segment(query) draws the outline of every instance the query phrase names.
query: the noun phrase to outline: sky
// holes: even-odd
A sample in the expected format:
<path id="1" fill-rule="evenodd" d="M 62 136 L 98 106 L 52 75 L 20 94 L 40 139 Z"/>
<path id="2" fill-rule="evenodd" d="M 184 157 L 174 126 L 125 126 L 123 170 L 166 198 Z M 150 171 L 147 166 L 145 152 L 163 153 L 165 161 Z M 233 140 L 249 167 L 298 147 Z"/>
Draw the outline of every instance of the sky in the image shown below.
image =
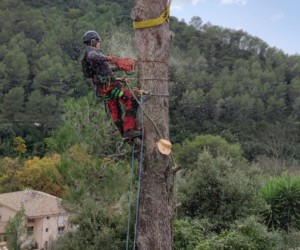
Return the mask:
<path id="1" fill-rule="evenodd" d="M 171 15 L 181 20 L 184 19 L 187 24 L 193 16 L 200 16 L 204 24 L 205 23 L 210 22 L 210 24 L 232 29 L 242 30 L 253 36 L 257 36 L 265 42 L 271 47 L 275 47 L 290 55 L 296 54 L 300 55 L 300 0 L 172 0 L 171 7 Z"/>

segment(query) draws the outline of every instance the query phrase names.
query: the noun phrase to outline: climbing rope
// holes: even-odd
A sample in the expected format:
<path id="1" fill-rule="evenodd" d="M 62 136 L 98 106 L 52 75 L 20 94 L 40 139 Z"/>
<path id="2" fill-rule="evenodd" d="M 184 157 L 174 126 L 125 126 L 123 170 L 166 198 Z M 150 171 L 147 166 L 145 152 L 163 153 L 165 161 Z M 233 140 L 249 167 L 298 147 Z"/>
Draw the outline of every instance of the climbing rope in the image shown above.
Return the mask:
<path id="1" fill-rule="evenodd" d="M 142 137 L 140 154 L 139 169 L 138 184 L 138 188 L 136 200 L 136 213 L 135 226 L 134 239 L 133 246 L 133 250 L 135 250 L 136 240 L 137 232 L 139 209 L 140 194 L 141 186 L 141 178 L 142 170 L 143 156 L 144 138 L 144 112 L 142 108 L 142 114 L 141 112 L 142 118 L 141 116 L 142 130 Z M 141 94 L 141 98 L 140 105 L 143 105 L 142 96 Z"/>
<path id="2" fill-rule="evenodd" d="M 131 214 L 132 196 L 132 186 L 133 178 L 134 160 L 134 153 L 135 147 L 133 143 L 132 152 L 132 159 L 131 163 L 130 180 L 129 200 L 128 213 L 128 219 L 127 232 L 126 249 L 127 250 L 129 249 L 129 245 L 130 231 L 130 226 Z"/>
<path id="3" fill-rule="evenodd" d="M 134 250 L 136 249 L 136 242 L 137 234 L 138 220 L 139 204 L 141 185 L 141 177 L 142 171 L 143 157 L 144 137 L 144 123 L 143 108 L 142 110 L 142 138 L 140 148 L 140 157 L 138 175 L 138 188 L 136 198 L 136 211 L 134 228 L 134 232 L 133 249 Z M 130 228 L 131 213 L 132 201 L 132 197 L 133 189 L 132 191 L 133 173 L 134 163 L 135 159 L 134 155 L 135 151 L 135 145 L 133 142 L 132 151 L 131 169 L 130 174 L 130 191 L 129 195 L 128 216 L 127 231 L 126 250 L 129 250 Z M 142 105 L 142 95 L 141 98 L 140 105 Z"/>

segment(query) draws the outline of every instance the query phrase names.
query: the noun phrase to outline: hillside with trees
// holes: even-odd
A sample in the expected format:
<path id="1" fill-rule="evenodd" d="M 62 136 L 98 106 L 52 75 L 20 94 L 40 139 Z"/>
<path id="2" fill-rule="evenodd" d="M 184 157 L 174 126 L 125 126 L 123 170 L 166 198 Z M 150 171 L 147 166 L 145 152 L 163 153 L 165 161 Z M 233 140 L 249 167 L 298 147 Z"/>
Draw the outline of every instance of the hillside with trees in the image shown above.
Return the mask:
<path id="1" fill-rule="evenodd" d="M 173 145 L 174 161 L 183 168 L 177 174 L 175 192 L 178 205 L 173 222 L 174 250 L 196 249 L 201 250 L 232 249 L 292 249 L 300 246 L 300 186 L 299 167 L 300 132 L 299 128 L 300 108 L 300 55 L 289 55 L 244 31 L 230 29 L 203 22 L 201 17 L 193 17 L 190 23 L 170 17 L 170 28 L 175 34 L 170 45 L 169 72 L 170 135 Z M 99 245 L 106 249 L 123 249 L 126 243 L 129 185 L 131 177 L 131 146 L 126 144 L 120 147 L 121 138 L 106 113 L 104 102 L 96 98 L 90 80 L 83 77 L 81 69 L 81 60 L 85 49 L 82 43 L 82 36 L 86 30 L 97 30 L 102 38 L 103 52 L 108 55 L 136 58 L 131 13 L 136 1 L 82 0 L 63 1 L 59 0 L 1 0 L 0 5 L 0 193 L 32 188 L 62 197 L 66 208 L 77 214 L 72 222 L 77 229 L 52 244 L 53 249 L 73 250 L 78 249 L 97 250 Z M 137 75 L 128 75 L 130 87 L 137 86 Z M 134 162 L 134 195 L 137 190 L 137 162 Z M 131 217 L 130 235 L 134 234 L 134 216 Z M 118 76 L 124 77 L 124 73 L 118 72 Z"/>

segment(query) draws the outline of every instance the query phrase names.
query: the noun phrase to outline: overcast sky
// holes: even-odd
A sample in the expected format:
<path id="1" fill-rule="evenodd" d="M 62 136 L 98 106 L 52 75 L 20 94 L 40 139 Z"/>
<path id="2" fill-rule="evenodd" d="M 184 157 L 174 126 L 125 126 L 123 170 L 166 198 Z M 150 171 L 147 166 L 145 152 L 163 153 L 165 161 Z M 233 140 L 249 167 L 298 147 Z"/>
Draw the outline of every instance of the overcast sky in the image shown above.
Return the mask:
<path id="1" fill-rule="evenodd" d="M 193 16 L 199 16 L 204 23 L 210 22 L 211 24 L 233 29 L 242 29 L 251 35 L 259 37 L 270 46 L 283 50 L 287 54 L 300 54 L 300 0 L 172 0 L 171 9 L 171 16 L 175 16 L 180 20 L 184 19 L 188 23 Z"/>

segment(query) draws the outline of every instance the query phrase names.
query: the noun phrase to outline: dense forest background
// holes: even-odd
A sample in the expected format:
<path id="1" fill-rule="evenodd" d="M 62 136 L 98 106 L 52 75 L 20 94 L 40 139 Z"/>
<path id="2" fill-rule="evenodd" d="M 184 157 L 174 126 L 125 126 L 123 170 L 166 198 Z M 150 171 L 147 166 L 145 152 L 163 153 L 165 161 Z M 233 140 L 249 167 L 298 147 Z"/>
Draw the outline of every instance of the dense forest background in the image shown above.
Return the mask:
<path id="1" fill-rule="evenodd" d="M 225 28 L 202 22 L 201 17 L 194 17 L 189 24 L 171 16 L 170 28 L 175 34 L 171 44 L 171 55 L 169 63 L 170 118 L 171 140 L 174 144 L 174 157 L 182 167 L 176 182 L 176 198 L 179 204 L 174 223 L 174 249 L 242 249 L 285 249 L 300 246 L 299 236 L 300 220 L 299 140 L 300 96 L 300 56 L 287 54 L 244 31 Z M 32 188 L 63 197 L 67 209 L 79 215 L 71 222 L 78 226 L 78 230 L 65 236 L 53 244 L 53 249 L 97 249 L 97 245 L 102 245 L 104 249 L 122 249 L 125 245 L 130 172 L 130 145 L 124 145 L 121 149 L 117 146 L 121 139 L 106 113 L 103 102 L 95 97 L 90 81 L 82 76 L 80 61 L 84 52 L 82 36 L 86 30 L 96 30 L 102 38 L 102 49 L 106 55 L 135 58 L 134 35 L 130 13 L 136 1 L 74 0 L 70 1 L 54 0 L 0 0 L 0 193 Z M 132 86 L 136 85 L 135 75 L 131 75 L 128 82 Z"/>

